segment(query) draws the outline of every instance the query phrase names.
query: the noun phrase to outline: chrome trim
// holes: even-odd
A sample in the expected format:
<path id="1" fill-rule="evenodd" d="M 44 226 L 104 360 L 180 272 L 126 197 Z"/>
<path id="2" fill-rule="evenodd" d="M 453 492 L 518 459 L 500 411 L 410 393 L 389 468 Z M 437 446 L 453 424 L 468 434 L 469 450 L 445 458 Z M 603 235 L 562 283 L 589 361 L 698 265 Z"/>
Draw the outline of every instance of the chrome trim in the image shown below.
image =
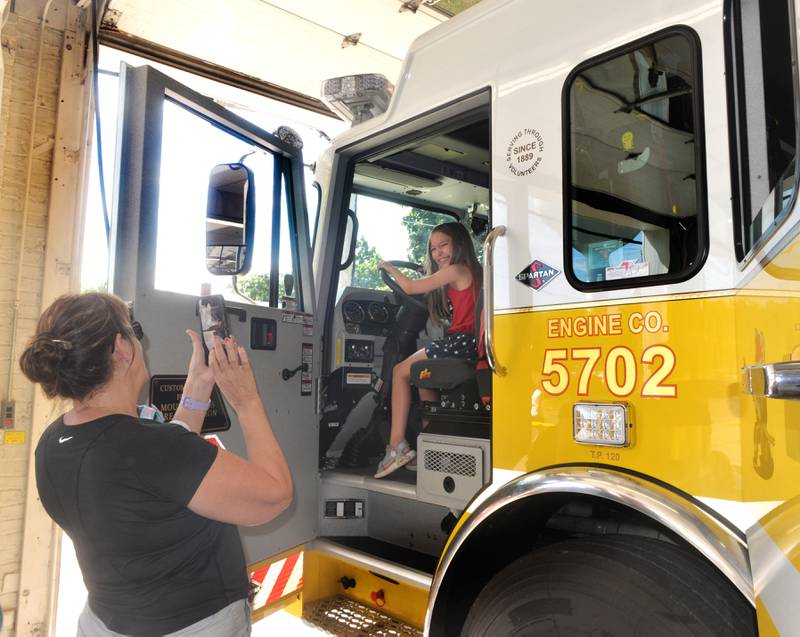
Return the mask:
<path id="1" fill-rule="evenodd" d="M 314 551 L 329 555 L 368 570 L 412 586 L 426 590 L 430 589 L 432 578 L 429 574 L 389 562 L 328 540 L 317 539 L 306 545 L 305 552 Z"/>
<path id="2" fill-rule="evenodd" d="M 770 398 L 783 399 L 800 399 L 800 362 L 790 361 L 778 363 L 748 366 L 742 369 L 742 379 L 743 391 L 748 394 Z"/>
<path id="3" fill-rule="evenodd" d="M 572 493 L 597 497 L 616 502 L 642 513 L 674 532 L 695 548 L 722 572 L 754 607 L 755 602 L 746 541 L 731 528 L 686 498 L 663 487 L 639 477 L 598 468 L 565 467 L 524 475 L 504 485 L 487 498 L 479 502 L 449 543 L 433 579 L 425 621 L 425 634 L 429 635 L 433 610 L 440 587 L 455 556 L 470 535 L 493 515 L 507 506 L 528 497 L 549 493 Z"/>
<path id="4" fill-rule="evenodd" d="M 499 236 L 506 235 L 506 226 L 499 225 L 491 230 L 484 241 L 484 264 L 483 278 L 484 300 L 485 347 L 488 364 L 494 373 L 503 377 L 507 371 L 497 361 L 494 349 L 494 333 L 493 326 L 494 310 L 493 257 L 494 243 Z"/>

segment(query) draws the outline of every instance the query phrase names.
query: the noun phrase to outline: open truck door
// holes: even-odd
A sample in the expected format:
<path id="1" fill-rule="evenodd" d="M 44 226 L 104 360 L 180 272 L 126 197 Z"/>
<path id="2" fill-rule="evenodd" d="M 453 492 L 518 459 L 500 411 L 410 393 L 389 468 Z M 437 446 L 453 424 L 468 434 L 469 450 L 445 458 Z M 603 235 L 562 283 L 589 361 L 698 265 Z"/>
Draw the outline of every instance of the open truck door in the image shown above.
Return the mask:
<path id="1" fill-rule="evenodd" d="M 198 296 L 210 293 L 223 295 L 230 332 L 246 348 L 271 424 L 291 469 L 296 494 L 290 508 L 269 524 L 239 529 L 254 589 L 255 612 L 290 596 L 301 584 L 303 544 L 313 539 L 318 508 L 317 433 L 315 405 L 319 334 L 313 323 L 314 295 L 301 151 L 152 68 L 123 66 L 114 220 L 112 224 L 110 280 L 113 292 L 134 304 L 135 316 L 145 327 L 144 349 L 151 374 L 150 395 L 141 398 L 158 406 L 169 419 L 179 400 L 190 351 L 186 328 L 199 330 Z M 202 434 L 229 451 L 245 456 L 245 442 L 236 416 L 216 391 Z"/>
<path id="2" fill-rule="evenodd" d="M 740 405 L 742 436 L 742 505 L 730 512 L 740 516 L 739 525 L 746 533 L 760 635 L 799 634 L 800 617 L 792 600 L 800 580 L 800 525 L 800 497 L 797 490 L 800 477 L 800 350 L 798 315 L 800 296 L 800 209 L 797 204 L 800 167 L 796 157 L 800 148 L 800 92 L 796 68 L 797 2 L 761 2 L 736 1 L 726 4 L 726 44 L 730 69 L 726 72 L 730 136 L 734 246 L 738 266 L 736 338 L 743 381 Z"/>

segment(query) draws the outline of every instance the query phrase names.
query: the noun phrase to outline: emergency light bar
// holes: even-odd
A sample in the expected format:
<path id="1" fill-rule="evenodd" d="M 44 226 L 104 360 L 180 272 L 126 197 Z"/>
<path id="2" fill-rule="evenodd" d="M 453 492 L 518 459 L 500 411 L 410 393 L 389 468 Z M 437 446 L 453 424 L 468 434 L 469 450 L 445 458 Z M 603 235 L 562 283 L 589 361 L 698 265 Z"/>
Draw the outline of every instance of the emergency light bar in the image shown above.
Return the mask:
<path id="1" fill-rule="evenodd" d="M 322 84 L 322 100 L 346 120 L 356 124 L 381 114 L 387 110 L 394 88 L 384 75 L 374 73 L 343 76 L 326 80 Z"/>

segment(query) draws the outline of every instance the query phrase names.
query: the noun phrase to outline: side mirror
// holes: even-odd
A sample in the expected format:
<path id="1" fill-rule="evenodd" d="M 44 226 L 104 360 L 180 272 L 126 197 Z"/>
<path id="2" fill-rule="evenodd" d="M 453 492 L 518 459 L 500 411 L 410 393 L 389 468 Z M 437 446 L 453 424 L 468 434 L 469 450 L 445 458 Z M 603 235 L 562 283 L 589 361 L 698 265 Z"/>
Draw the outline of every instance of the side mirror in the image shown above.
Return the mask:
<path id="1" fill-rule="evenodd" d="M 206 217 L 206 266 L 209 272 L 215 275 L 234 275 L 243 274 L 250 270 L 254 232 L 255 204 L 255 191 L 253 173 L 249 168 L 240 163 L 216 165 L 210 173 Z"/>

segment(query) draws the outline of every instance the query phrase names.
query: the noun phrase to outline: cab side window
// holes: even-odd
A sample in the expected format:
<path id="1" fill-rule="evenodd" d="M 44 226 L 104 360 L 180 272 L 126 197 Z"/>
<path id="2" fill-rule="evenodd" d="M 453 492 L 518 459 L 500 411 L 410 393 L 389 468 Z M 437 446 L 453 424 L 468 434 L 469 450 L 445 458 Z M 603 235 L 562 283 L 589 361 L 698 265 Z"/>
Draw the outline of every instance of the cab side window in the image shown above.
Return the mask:
<path id="1" fill-rule="evenodd" d="M 565 260 L 568 279 L 577 289 L 592 290 L 660 284 L 688 279 L 700 268 L 707 252 L 705 186 L 700 93 L 699 43 L 693 32 L 684 28 L 670 30 L 580 65 L 568 78 L 565 93 L 565 151 L 564 158 Z"/>
<path id="2" fill-rule="evenodd" d="M 787 0 L 734 0 L 727 5 L 726 26 L 728 97 L 731 138 L 731 156 L 736 257 L 742 262 L 777 229 L 792 207 L 797 185 L 797 127 L 795 110 L 796 96 L 793 31 L 794 17 Z"/>

